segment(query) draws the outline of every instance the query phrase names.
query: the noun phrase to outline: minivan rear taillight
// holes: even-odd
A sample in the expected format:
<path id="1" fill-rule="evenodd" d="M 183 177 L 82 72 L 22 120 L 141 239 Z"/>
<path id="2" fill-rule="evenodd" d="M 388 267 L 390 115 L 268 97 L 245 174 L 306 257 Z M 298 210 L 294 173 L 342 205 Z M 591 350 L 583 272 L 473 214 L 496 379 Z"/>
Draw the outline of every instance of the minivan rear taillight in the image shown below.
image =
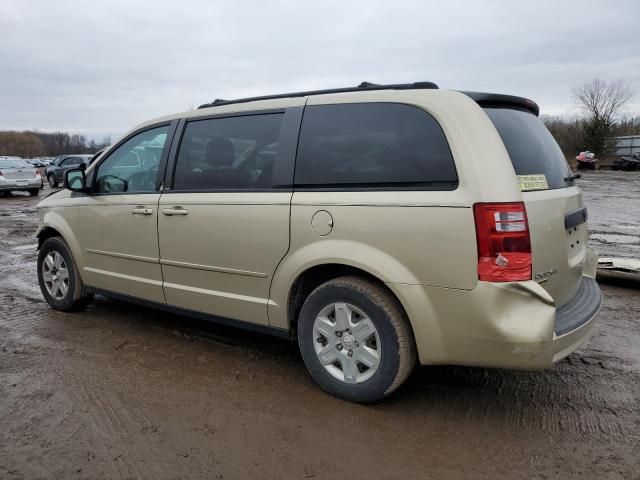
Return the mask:
<path id="1" fill-rule="evenodd" d="M 531 268 L 532 262 L 530 236 L 525 206 L 522 201 L 512 203 L 478 203 L 473 206 L 475 220 L 478 255 L 478 278 L 483 281 L 502 282 L 523 281 L 532 279 Z"/>

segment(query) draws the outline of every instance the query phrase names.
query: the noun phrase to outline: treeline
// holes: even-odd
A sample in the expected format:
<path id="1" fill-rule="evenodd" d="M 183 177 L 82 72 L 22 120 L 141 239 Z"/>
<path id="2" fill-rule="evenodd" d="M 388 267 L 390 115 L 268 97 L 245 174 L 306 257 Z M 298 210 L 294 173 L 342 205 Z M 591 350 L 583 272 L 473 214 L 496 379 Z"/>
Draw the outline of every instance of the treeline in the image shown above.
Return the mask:
<path id="1" fill-rule="evenodd" d="M 630 117 L 624 117 L 616 122 L 608 129 L 600 129 L 594 126 L 594 122 L 581 117 L 557 116 L 542 116 L 543 121 L 558 143 L 566 158 L 570 159 L 575 157 L 579 152 L 587 150 L 592 151 L 603 157 L 614 154 L 615 144 L 614 137 L 629 135 L 640 135 L 640 116 Z"/>
<path id="2" fill-rule="evenodd" d="M 53 157 L 68 154 L 92 154 L 109 145 L 111 141 L 110 137 L 105 137 L 101 142 L 97 142 L 93 139 L 88 140 L 85 135 L 71 134 L 64 132 L 53 132 L 49 133 L 34 131 L 0 131 L 0 156 L 7 155 L 7 156 L 34 157 Z"/>

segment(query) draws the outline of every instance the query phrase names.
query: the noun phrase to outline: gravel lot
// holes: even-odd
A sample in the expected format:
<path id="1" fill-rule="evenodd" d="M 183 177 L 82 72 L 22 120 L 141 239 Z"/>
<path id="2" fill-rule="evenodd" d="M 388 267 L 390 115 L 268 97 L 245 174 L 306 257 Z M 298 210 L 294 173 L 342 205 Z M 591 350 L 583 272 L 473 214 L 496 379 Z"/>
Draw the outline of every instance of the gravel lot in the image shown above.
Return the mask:
<path id="1" fill-rule="evenodd" d="M 345 403 L 321 392 L 309 378 L 294 344 L 273 338 L 225 328 L 100 298 L 83 314 L 66 314 L 50 310 L 39 293 L 35 271 L 36 199 L 17 194 L 0 199 L 0 456 L 0 478 L 197 478 L 242 479 L 366 478 L 375 479 L 509 478 L 538 479 L 551 478 L 640 479 L 640 291 L 603 284 L 606 299 L 592 342 L 548 371 L 528 372 L 451 367 L 418 368 L 405 386 L 387 401 L 370 407 Z M 602 254 L 640 257 L 640 175 L 596 171 L 580 180 L 588 204 L 594 244 Z"/>

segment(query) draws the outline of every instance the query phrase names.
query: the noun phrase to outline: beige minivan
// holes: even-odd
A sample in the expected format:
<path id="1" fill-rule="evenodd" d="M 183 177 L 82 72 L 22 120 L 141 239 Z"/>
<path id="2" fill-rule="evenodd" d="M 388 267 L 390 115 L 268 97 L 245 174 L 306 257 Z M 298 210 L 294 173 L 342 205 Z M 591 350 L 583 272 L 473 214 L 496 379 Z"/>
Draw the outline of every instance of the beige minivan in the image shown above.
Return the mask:
<path id="1" fill-rule="evenodd" d="M 587 213 L 580 191 L 560 149 L 538 117 L 538 105 L 527 99 L 505 95 L 444 90 L 429 82 L 392 85 L 363 84 L 358 87 L 214 102 L 194 110 L 149 121 L 135 128 L 87 168 L 66 171 L 64 189 L 40 202 L 38 277 L 43 296 L 54 309 L 69 310 L 83 308 L 95 293 L 297 340 L 309 373 L 324 390 L 357 403 L 379 400 L 401 386 L 417 362 L 423 365 L 448 364 L 525 369 L 548 368 L 586 342 L 603 299 L 595 281 L 596 255 L 588 246 Z"/>

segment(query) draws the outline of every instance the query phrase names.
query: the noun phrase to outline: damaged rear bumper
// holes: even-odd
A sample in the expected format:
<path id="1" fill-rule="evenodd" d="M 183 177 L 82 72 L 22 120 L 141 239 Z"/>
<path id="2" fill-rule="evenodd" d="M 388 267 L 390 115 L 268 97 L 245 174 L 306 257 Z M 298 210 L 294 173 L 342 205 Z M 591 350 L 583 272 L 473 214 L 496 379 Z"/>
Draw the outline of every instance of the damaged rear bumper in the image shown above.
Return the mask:
<path id="1" fill-rule="evenodd" d="M 584 276 L 574 297 L 560 308 L 556 308 L 552 297 L 537 282 L 499 283 L 479 282 L 474 290 L 469 291 L 412 285 L 389 285 L 401 300 L 410 318 L 416 341 L 421 364 L 448 364 L 519 369 L 537 369 L 549 367 L 575 350 L 588 339 L 593 329 L 596 317 L 602 303 L 602 294 L 593 277 Z"/>

